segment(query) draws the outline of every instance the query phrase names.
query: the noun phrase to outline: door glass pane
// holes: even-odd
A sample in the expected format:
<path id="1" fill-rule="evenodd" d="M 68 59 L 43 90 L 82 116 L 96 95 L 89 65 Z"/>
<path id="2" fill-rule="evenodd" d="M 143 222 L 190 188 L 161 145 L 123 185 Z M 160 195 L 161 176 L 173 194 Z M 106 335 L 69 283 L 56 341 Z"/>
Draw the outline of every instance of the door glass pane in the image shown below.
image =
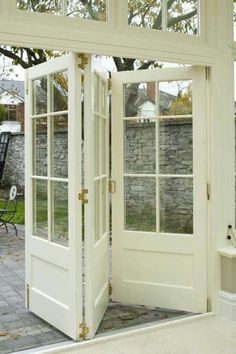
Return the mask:
<path id="1" fill-rule="evenodd" d="M 68 230 L 68 184 L 63 182 L 51 181 L 52 197 L 52 241 L 61 245 L 68 246 L 68 239 L 69 235 Z"/>
<path id="2" fill-rule="evenodd" d="M 99 124 L 100 120 L 99 118 L 95 113 L 94 122 L 94 170 L 95 176 L 97 176 L 99 175 L 100 165 L 100 137 Z"/>
<path id="3" fill-rule="evenodd" d="M 193 157 L 192 134 L 192 118 L 183 119 L 185 118 L 176 119 L 172 118 L 170 119 L 166 119 L 160 120 L 159 125 L 159 168 L 160 174 L 192 174 L 193 170 L 193 163 L 192 161 Z"/>
<path id="4" fill-rule="evenodd" d="M 124 183 L 125 199 L 125 229 L 128 230 L 146 231 L 155 232 L 156 230 L 156 178 L 146 177 L 125 177 Z"/>
<path id="5" fill-rule="evenodd" d="M 94 108 L 95 112 L 99 112 L 99 78 L 97 74 L 95 72 L 94 77 Z"/>
<path id="6" fill-rule="evenodd" d="M 95 181 L 94 190 L 94 228 L 95 228 L 94 232 L 95 238 L 95 242 L 99 240 L 101 235 L 100 232 L 100 181 Z"/>
<path id="7" fill-rule="evenodd" d="M 102 101 L 101 104 L 102 102 L 101 106 L 102 106 L 101 112 L 103 116 L 106 116 L 107 104 L 106 86 L 106 83 L 103 81 L 101 81 L 102 91 L 102 98 L 101 96 Z"/>
<path id="8" fill-rule="evenodd" d="M 100 0 L 80 1 L 76 1 L 66 0 L 67 2 L 67 16 L 71 17 L 75 17 L 85 19 L 90 19 L 98 21 L 106 21 L 107 19 L 106 4 L 106 0 Z"/>
<path id="9" fill-rule="evenodd" d="M 155 82 L 148 82 L 144 83 L 130 83 L 124 85 L 124 117 L 139 117 L 148 118 L 155 117 L 156 113 L 155 92 Z"/>
<path id="10" fill-rule="evenodd" d="M 234 42 L 236 39 L 236 1 L 234 0 L 233 1 L 233 28 L 234 38 Z"/>
<path id="11" fill-rule="evenodd" d="M 68 109 L 68 73 L 66 72 L 60 72 L 62 73 L 57 73 L 51 76 L 51 83 L 52 95 L 51 110 L 52 112 L 63 111 Z"/>
<path id="12" fill-rule="evenodd" d="M 34 1 L 30 0 L 16 0 L 17 5 L 18 9 L 30 11 L 35 12 L 48 13 L 56 15 L 61 15 L 62 13 L 62 1 L 64 0 L 40 0 Z"/>
<path id="13" fill-rule="evenodd" d="M 155 173 L 156 169 L 156 150 L 155 127 L 155 122 L 150 121 L 145 122 L 139 121 L 138 122 L 130 120 L 124 122 L 124 143 L 125 173 Z"/>
<path id="14" fill-rule="evenodd" d="M 52 142 L 52 177 L 64 178 L 68 178 L 68 120 L 67 115 L 61 115 L 59 116 L 51 117 L 52 129 L 52 135 L 53 139 Z"/>
<path id="15" fill-rule="evenodd" d="M 45 118 L 34 118 L 33 120 L 32 118 L 33 132 L 33 174 L 39 176 L 47 176 L 47 119 Z"/>
<path id="16" fill-rule="evenodd" d="M 159 182 L 160 194 L 160 232 L 170 233 L 193 234 L 193 182 L 192 178 L 160 178 Z"/>
<path id="17" fill-rule="evenodd" d="M 106 133 L 107 129 L 106 128 L 107 124 L 107 120 L 103 118 L 100 118 L 101 126 L 101 174 L 104 175 L 106 174 L 107 164 L 107 148 Z"/>
<path id="18" fill-rule="evenodd" d="M 47 77 L 43 77 L 39 79 L 33 81 L 33 88 L 32 86 L 33 92 L 33 113 L 34 115 L 43 114 L 47 113 Z"/>
<path id="19" fill-rule="evenodd" d="M 159 87 L 159 109 L 160 115 L 192 115 L 192 81 L 186 80 L 184 81 L 178 81 L 160 82 Z"/>
<path id="20" fill-rule="evenodd" d="M 107 212 L 106 208 L 107 194 L 107 188 L 108 190 L 107 183 L 107 179 L 105 178 L 104 177 L 101 181 L 101 234 L 104 235 L 107 231 Z"/>
<path id="21" fill-rule="evenodd" d="M 198 0 L 176 0 L 171 2 L 171 6 L 168 6 L 167 27 L 168 30 L 174 32 L 192 34 L 198 34 Z"/>
<path id="22" fill-rule="evenodd" d="M 154 1 L 152 0 L 139 1 L 135 0 L 128 0 L 128 24 L 134 26 L 144 27 L 146 28 L 161 29 L 162 27 L 162 14 L 161 10 L 162 4 L 162 0 L 158 0 Z"/>
<path id="23" fill-rule="evenodd" d="M 34 235 L 41 238 L 46 239 L 48 238 L 48 216 L 47 195 L 47 181 L 43 180 L 35 180 L 37 179 L 33 180 L 33 235 Z"/>

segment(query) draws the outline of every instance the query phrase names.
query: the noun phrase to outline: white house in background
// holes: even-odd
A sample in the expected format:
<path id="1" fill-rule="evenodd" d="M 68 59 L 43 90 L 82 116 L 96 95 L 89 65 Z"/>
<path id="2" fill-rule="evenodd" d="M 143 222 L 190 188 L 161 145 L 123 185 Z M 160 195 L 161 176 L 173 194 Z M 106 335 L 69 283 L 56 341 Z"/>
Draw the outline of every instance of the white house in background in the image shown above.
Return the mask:
<path id="1" fill-rule="evenodd" d="M 0 126 L 0 132 L 6 131 L 15 132 L 21 132 L 24 121 L 24 81 L 6 80 L 2 80 L 0 83 L 0 104 L 6 108 L 6 120 L 4 120 Z"/>

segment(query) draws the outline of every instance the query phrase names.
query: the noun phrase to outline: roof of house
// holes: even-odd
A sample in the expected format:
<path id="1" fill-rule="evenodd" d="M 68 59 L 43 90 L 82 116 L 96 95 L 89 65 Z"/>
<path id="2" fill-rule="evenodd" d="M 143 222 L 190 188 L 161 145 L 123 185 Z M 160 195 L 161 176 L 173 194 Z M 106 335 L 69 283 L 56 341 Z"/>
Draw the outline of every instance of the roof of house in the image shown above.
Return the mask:
<path id="1" fill-rule="evenodd" d="M 13 96 L 17 96 L 23 99 L 24 99 L 24 81 L 10 80 L 0 80 L 0 94 L 2 94 L 4 92 L 8 92 L 12 94 Z"/>

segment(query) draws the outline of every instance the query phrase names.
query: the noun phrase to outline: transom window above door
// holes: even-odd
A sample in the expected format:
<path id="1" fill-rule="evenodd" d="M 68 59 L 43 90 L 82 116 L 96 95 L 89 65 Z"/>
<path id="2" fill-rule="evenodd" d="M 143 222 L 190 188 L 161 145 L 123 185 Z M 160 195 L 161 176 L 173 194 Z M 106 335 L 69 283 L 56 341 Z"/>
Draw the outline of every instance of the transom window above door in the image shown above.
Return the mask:
<path id="1" fill-rule="evenodd" d="M 200 30 L 199 26 L 200 20 L 200 0 L 129 0 L 125 1 L 117 0 L 117 5 L 115 0 L 36 0 L 16 0 L 17 8 L 24 11 L 58 15 L 64 17 L 93 20 L 101 22 L 111 22 L 111 17 L 117 17 L 117 22 L 124 23 L 124 18 L 127 17 L 127 27 L 136 28 L 154 29 L 163 31 L 183 33 L 193 35 L 199 35 Z M 121 11 L 117 11 L 116 6 L 120 7 Z"/>

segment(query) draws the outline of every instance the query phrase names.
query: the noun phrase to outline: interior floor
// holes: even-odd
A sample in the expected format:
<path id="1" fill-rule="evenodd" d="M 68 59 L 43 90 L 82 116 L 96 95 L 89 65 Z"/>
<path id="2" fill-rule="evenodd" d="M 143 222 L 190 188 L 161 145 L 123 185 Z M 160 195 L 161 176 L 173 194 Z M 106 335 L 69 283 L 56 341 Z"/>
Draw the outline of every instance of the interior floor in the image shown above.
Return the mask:
<path id="1" fill-rule="evenodd" d="M 152 307 L 136 305 L 124 304 L 119 303 L 115 302 L 111 302 L 108 307 L 106 311 L 102 321 L 97 331 L 97 334 L 101 334 L 112 331 L 121 330 L 132 326 L 138 326 L 153 322 L 160 321 L 164 322 L 177 319 L 177 318 L 190 316 L 194 315 L 193 313 L 182 311 L 167 309 L 156 307 Z"/>

